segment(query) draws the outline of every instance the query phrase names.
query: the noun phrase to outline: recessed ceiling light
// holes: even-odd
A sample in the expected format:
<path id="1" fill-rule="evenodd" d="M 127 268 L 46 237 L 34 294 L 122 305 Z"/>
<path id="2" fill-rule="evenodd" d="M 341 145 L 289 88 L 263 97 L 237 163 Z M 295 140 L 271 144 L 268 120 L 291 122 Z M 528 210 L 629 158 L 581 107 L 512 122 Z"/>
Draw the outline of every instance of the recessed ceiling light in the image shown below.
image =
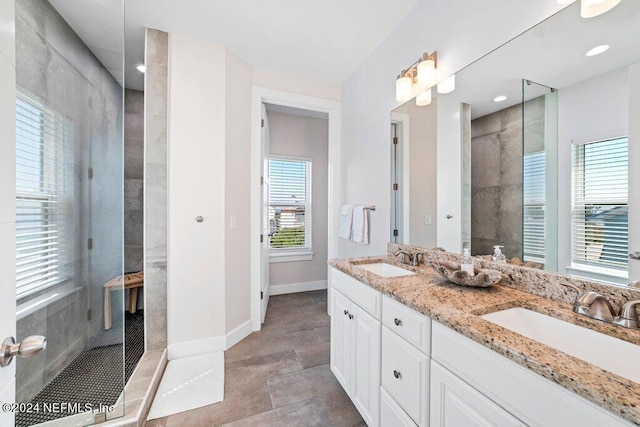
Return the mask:
<path id="1" fill-rule="evenodd" d="M 501 102 L 506 100 L 507 98 L 506 96 L 502 95 L 496 97 L 492 100 L 495 102 Z"/>
<path id="2" fill-rule="evenodd" d="M 140 64 L 136 66 L 136 68 L 139 72 L 144 73 L 146 72 L 146 66 L 144 64 Z"/>
<path id="3" fill-rule="evenodd" d="M 610 47 L 611 46 L 604 44 L 606 45 L 600 45 L 593 48 L 589 50 L 585 53 L 585 56 L 590 57 L 598 55 L 603 53 L 607 51 Z"/>

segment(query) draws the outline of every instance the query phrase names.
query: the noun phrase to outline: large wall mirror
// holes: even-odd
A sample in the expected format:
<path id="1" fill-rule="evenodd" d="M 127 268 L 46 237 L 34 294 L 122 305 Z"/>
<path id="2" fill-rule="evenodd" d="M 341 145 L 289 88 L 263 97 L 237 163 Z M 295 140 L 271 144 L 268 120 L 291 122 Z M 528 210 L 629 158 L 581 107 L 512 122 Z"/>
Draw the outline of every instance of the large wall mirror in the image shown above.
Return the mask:
<path id="1" fill-rule="evenodd" d="M 506 256 L 537 264 L 544 269 L 621 285 L 640 279 L 640 263 L 628 255 L 640 249 L 640 207 L 633 204 L 640 199 L 640 181 L 632 165 L 640 165 L 640 57 L 640 1 L 625 1 L 608 13 L 591 19 L 581 18 L 578 3 L 569 6 L 456 74 L 456 90 L 447 94 L 437 94 L 430 105 L 418 108 L 413 100 L 396 108 L 391 114 L 392 184 L 398 184 L 392 192 L 391 241 L 426 247 L 440 246 L 454 225 L 461 247 L 470 247 L 473 255 L 491 255 L 494 245 L 503 245 Z M 444 196 L 457 198 L 460 208 L 455 214 L 443 214 L 438 205 Z M 443 182 L 444 168 L 461 168 L 460 182 Z M 443 159 L 437 151 L 459 143 L 459 156 Z M 453 124 L 456 128 L 454 133 L 442 128 Z"/>

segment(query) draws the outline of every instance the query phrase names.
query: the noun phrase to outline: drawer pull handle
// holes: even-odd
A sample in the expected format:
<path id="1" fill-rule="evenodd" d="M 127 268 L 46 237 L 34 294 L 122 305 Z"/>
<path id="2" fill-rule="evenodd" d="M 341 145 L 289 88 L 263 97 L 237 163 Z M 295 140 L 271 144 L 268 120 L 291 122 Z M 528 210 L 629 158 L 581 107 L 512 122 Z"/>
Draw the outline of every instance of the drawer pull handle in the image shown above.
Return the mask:
<path id="1" fill-rule="evenodd" d="M 394 318 L 394 322 L 396 326 L 399 326 L 403 323 L 402 322 L 400 319 L 396 318 Z"/>
<path id="2" fill-rule="evenodd" d="M 396 379 L 399 379 L 401 376 L 400 372 L 396 370 L 395 371 L 394 369 L 393 374 Z"/>
<path id="3" fill-rule="evenodd" d="M 348 310 L 345 309 L 344 311 L 344 315 L 348 315 L 349 314 Z"/>

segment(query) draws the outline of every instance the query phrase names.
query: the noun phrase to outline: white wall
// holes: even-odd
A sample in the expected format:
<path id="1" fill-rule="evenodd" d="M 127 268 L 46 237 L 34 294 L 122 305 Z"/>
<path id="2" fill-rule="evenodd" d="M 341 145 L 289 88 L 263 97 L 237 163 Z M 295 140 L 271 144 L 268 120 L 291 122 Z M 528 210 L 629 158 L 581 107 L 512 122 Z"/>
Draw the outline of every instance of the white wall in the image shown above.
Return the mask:
<path id="1" fill-rule="evenodd" d="M 629 85 L 628 68 L 625 67 L 558 90 L 558 231 L 558 270 L 564 274 L 571 263 L 571 149 L 572 145 L 629 135 Z"/>
<path id="2" fill-rule="evenodd" d="M 272 155 L 279 155 L 301 157 L 312 159 L 312 249 L 314 256 L 312 261 L 278 262 L 270 264 L 269 280 L 270 286 L 314 282 L 327 280 L 327 243 L 328 227 L 327 214 L 328 192 L 328 119 L 315 118 L 270 111 L 268 113 L 270 132 L 270 150 Z"/>
<path id="3" fill-rule="evenodd" d="M 225 130 L 226 123 L 225 84 L 225 50 L 223 46 L 175 34 L 169 34 L 169 105 L 168 171 L 169 213 L 168 238 L 168 340 L 170 352 L 179 343 L 185 344 L 191 354 L 203 353 L 217 350 L 219 345 L 214 338 L 225 334 L 225 193 L 226 153 Z M 200 224 L 194 220 L 199 214 L 205 218 Z"/>
<path id="4" fill-rule="evenodd" d="M 337 206 L 347 202 L 375 204 L 378 209 L 371 214 L 371 244 L 367 246 L 340 240 L 337 254 L 342 257 L 380 254 L 386 251 L 386 244 L 389 240 L 390 200 L 389 196 L 390 158 L 389 139 L 390 113 L 398 104 L 395 100 L 395 79 L 401 69 L 412 63 L 425 51 L 438 51 L 439 68 L 443 77 L 458 70 L 509 40 L 562 8 L 555 0 L 531 0 L 525 1 L 499 0 L 460 0 L 454 1 L 420 0 L 396 28 L 359 67 L 342 87 L 342 171 L 343 195 Z M 460 192 L 461 178 L 454 168 L 460 168 L 460 157 L 452 153 L 439 164 L 438 172 L 447 171 L 453 176 L 438 179 L 450 193 Z M 452 208 L 461 213 L 461 204 L 459 196 Z M 459 145 L 449 145 L 454 150 L 460 151 Z M 446 224 L 439 217 L 438 224 Z"/>
<path id="5" fill-rule="evenodd" d="M 226 114 L 226 170 L 225 183 L 226 235 L 225 270 L 226 330 L 227 334 L 250 321 L 250 272 L 248 267 L 250 248 L 250 174 L 245 166 L 250 164 L 251 116 L 251 99 L 252 71 L 251 67 L 230 51 L 226 49 L 226 90 L 225 94 Z M 231 216 L 236 218 L 237 228 L 231 230 Z"/>
<path id="6" fill-rule="evenodd" d="M 326 85 L 296 77 L 288 76 L 259 69 L 255 69 L 253 75 L 253 83 L 255 86 L 277 90 L 321 98 L 327 99 L 335 101 L 340 101 L 340 87 Z"/>

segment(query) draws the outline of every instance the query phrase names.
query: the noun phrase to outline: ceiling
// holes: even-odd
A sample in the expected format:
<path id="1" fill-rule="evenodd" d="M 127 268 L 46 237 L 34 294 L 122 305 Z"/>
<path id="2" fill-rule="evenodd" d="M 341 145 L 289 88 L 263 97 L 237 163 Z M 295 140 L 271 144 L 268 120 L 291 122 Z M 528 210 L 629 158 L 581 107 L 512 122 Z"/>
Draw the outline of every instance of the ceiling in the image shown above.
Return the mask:
<path id="1" fill-rule="evenodd" d="M 322 0 L 318 1 L 280 0 L 125 0 L 126 28 L 125 32 L 126 62 L 124 74 L 126 87 L 143 90 L 143 76 L 134 67 L 144 62 L 144 28 L 149 27 L 194 37 L 222 44 L 255 68 L 313 81 L 323 85 L 340 86 L 377 45 L 386 37 L 418 0 Z M 49 0 L 115 77 L 122 81 L 121 47 L 122 43 L 122 0 Z"/>
<path id="2" fill-rule="evenodd" d="M 472 118 L 480 117 L 521 102 L 522 98 L 522 78 L 536 83 L 561 90 L 566 87 L 627 65 L 640 61 L 640 39 L 638 33 L 640 26 L 640 0 L 622 2 L 610 12 L 595 18 L 586 19 L 580 18 L 579 3 L 574 3 L 515 39 L 460 71 L 456 76 L 456 90 L 448 96 L 454 96 L 471 105 Z M 591 48 L 603 44 L 608 44 L 612 47 L 603 54 L 588 58 L 583 54 Z M 538 85 L 526 86 L 526 98 L 531 99 L 549 91 Z M 506 101 L 497 103 L 492 101 L 498 95 L 508 96 Z"/>

